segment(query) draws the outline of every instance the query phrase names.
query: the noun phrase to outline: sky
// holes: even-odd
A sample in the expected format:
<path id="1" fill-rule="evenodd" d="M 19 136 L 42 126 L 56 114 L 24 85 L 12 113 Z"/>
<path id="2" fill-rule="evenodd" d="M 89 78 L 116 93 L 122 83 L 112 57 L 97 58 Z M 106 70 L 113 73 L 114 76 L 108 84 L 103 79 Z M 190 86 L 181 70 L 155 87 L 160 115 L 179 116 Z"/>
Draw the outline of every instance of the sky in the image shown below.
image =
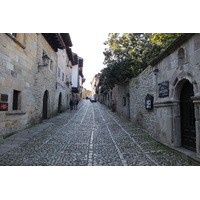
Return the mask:
<path id="1" fill-rule="evenodd" d="M 78 56 L 84 59 L 83 66 L 83 74 L 86 79 L 85 83 L 83 85 L 84 88 L 91 90 L 91 86 L 90 82 L 91 82 L 95 74 L 99 73 L 105 66 L 104 64 L 103 66 L 104 57 L 103 52 L 106 47 L 103 43 L 107 40 L 108 36 L 108 33 L 96 32 L 89 31 L 87 32 L 78 32 L 80 31 L 76 32 L 69 33 L 70 35 L 73 46 L 71 47 L 73 52 L 77 54 L 78 54 Z"/>

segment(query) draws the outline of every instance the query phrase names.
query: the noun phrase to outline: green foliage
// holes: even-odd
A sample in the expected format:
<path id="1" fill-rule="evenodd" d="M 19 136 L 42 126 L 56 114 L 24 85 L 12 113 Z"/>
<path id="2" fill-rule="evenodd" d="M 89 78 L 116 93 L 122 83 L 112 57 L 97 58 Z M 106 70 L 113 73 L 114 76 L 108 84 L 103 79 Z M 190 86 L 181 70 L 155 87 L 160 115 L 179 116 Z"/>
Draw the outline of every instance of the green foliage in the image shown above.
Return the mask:
<path id="1" fill-rule="evenodd" d="M 147 67 L 149 62 L 157 56 L 169 45 L 178 37 L 182 34 L 170 33 L 125 33 L 121 34 L 117 33 L 110 33 L 108 40 L 104 44 L 109 46 L 109 48 L 105 49 L 104 54 L 105 58 L 104 63 L 107 67 L 101 71 L 102 75 L 101 76 L 101 83 L 108 88 L 113 88 L 115 84 L 123 84 L 128 81 L 132 78 L 137 76 L 140 73 Z"/>

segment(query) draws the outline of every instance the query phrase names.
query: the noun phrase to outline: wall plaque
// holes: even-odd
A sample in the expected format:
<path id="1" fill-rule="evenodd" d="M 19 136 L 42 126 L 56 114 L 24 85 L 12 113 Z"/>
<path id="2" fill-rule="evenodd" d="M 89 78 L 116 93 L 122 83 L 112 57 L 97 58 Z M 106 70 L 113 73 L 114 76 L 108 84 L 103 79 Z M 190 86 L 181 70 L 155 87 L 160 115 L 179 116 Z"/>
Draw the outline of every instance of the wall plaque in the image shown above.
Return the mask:
<path id="1" fill-rule="evenodd" d="M 160 98 L 165 97 L 169 96 L 169 81 L 165 81 L 163 82 L 158 84 L 159 86 L 159 97 L 162 97 Z"/>
<path id="2" fill-rule="evenodd" d="M 8 103 L 0 103 L 0 111 L 8 111 Z"/>
<path id="3" fill-rule="evenodd" d="M 152 110 L 153 108 L 153 96 L 149 94 L 147 94 L 145 100 L 145 108 L 148 110 Z"/>

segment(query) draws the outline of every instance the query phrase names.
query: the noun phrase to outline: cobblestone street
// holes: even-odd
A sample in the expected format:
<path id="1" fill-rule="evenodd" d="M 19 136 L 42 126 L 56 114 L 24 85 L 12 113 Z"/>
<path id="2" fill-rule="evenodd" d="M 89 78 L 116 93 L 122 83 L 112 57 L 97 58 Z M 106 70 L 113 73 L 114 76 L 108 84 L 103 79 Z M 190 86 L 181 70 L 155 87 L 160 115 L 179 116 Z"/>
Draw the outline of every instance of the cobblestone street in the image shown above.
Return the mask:
<path id="1" fill-rule="evenodd" d="M 67 111 L 53 118 L 46 120 L 42 123 L 13 135 L 1 141 L 0 148 L 0 165 L 3 166 L 183 166 L 190 165 L 190 162 L 177 154 L 173 153 L 173 151 L 157 142 L 150 137 L 142 130 L 136 127 L 130 122 L 120 117 L 115 113 L 111 112 L 108 108 L 98 102 L 93 104 L 89 100 L 85 100 L 80 102 L 78 110 Z"/>

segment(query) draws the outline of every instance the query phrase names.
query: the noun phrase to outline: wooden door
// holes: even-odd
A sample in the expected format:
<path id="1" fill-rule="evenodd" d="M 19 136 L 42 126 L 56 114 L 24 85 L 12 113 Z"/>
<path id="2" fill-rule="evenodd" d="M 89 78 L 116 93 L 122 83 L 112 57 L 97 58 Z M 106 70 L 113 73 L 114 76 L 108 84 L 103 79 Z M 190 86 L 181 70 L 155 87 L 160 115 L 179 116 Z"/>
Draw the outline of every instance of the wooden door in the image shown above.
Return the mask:
<path id="1" fill-rule="evenodd" d="M 62 94 L 60 92 L 59 96 L 58 105 L 58 113 L 61 113 L 62 111 Z"/>
<path id="2" fill-rule="evenodd" d="M 188 81 L 183 85 L 180 98 L 181 120 L 181 136 L 182 146 L 192 151 L 196 152 L 196 136 L 195 123 L 194 110 L 194 106 L 192 102 L 191 97 L 194 96 L 193 88 L 192 84 Z"/>
<path id="3" fill-rule="evenodd" d="M 45 91 L 43 98 L 43 119 L 47 119 L 48 115 L 48 91 Z"/>

